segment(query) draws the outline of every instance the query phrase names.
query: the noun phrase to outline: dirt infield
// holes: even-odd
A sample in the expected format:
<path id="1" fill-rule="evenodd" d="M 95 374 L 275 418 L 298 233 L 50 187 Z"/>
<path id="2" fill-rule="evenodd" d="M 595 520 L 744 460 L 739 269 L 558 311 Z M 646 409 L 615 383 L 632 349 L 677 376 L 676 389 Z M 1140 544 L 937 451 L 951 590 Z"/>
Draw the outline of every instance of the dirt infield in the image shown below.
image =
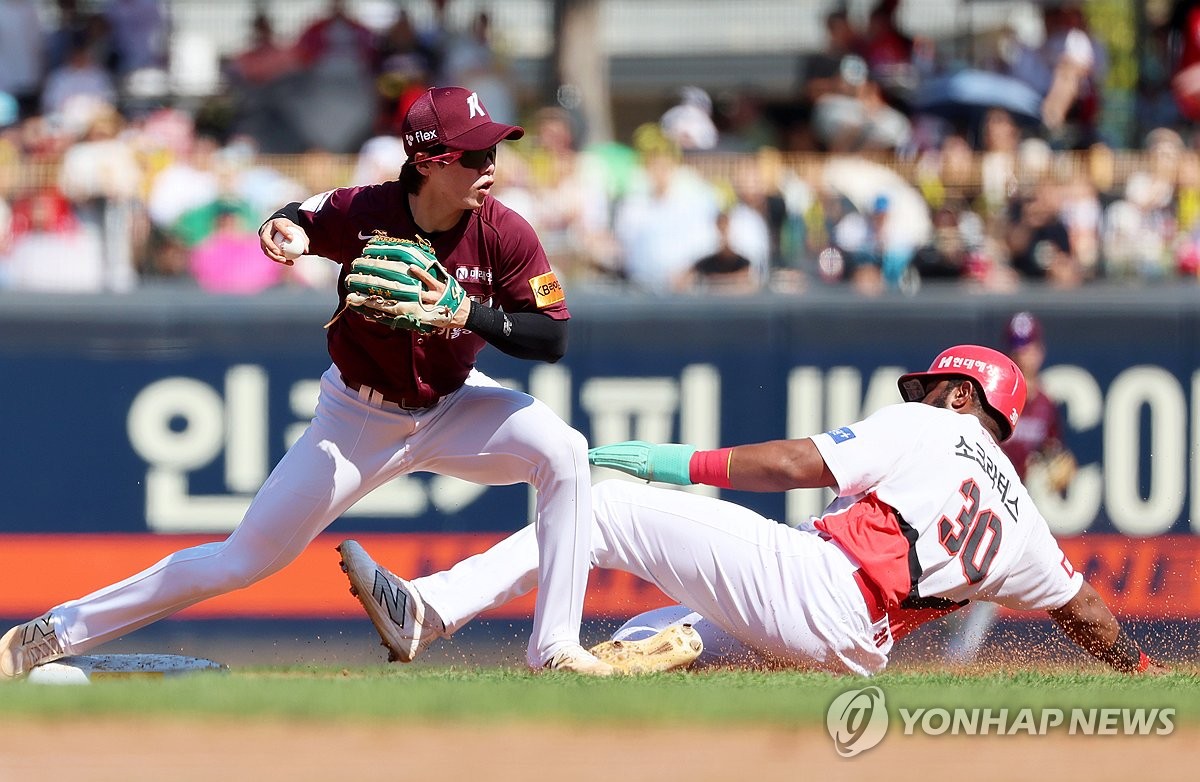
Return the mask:
<path id="1" fill-rule="evenodd" d="M 721 780 L 887 779 L 893 782 L 917 782 L 968 775 L 972 780 L 1054 779 L 1125 780 L 1143 777 L 1150 757 L 1157 778 L 1182 778 L 1194 760 L 1198 731 L 1190 730 L 1163 737 L 906 737 L 893 731 L 880 746 L 852 760 L 837 757 L 825 732 L 809 726 L 796 730 L 739 728 L 569 728 L 521 724 L 493 727 L 479 725 L 329 724 L 298 722 L 161 721 L 121 720 L 52 722 L 41 720 L 0 725 L 0 779 L 27 782 L 213 782 L 219 780 L 354 782 L 374 779 L 465 780 L 485 782 L 569 779 L 573 782 L 633 782 L 671 779 L 686 782 Z"/>

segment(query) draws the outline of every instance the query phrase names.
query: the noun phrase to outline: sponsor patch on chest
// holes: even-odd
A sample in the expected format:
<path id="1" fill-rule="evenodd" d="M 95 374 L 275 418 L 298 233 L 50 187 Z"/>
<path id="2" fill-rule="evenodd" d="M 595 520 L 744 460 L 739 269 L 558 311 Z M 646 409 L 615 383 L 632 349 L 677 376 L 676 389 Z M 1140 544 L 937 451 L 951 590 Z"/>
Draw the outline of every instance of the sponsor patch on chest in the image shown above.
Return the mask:
<path id="1" fill-rule="evenodd" d="M 550 272 L 533 278 L 529 282 L 535 298 L 535 303 L 538 308 L 543 308 L 564 300 L 565 293 L 554 272 Z"/>
<path id="2" fill-rule="evenodd" d="M 469 266 L 459 266 L 454 271 L 456 279 L 460 282 L 471 282 L 484 283 L 490 285 L 493 279 L 492 269 Z"/>

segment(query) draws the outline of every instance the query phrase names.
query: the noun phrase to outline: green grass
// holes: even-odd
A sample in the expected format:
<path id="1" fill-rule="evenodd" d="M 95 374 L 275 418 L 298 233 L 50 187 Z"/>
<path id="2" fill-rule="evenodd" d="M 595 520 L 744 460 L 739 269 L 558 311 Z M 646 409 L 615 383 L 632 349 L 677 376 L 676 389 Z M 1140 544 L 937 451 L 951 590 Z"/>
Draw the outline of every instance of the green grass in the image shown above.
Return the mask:
<path id="1" fill-rule="evenodd" d="M 873 684 L 883 689 L 892 714 L 898 709 L 975 707 L 988 708 L 1175 708 L 1177 725 L 1200 725 L 1200 674 L 1190 672 L 1150 678 L 1103 673 L 1056 673 L 1025 671 L 972 675 L 932 672 L 887 673 L 869 680 L 789 672 L 744 672 L 686 673 L 608 680 L 587 679 L 565 674 L 532 675 L 514 669 L 376 668 L 351 670 L 307 666 L 269 669 L 241 669 L 225 674 L 201 674 L 165 680 L 133 679 L 97 682 L 87 686 L 32 685 L 24 682 L 0 685 L 0 719 L 55 719 L 101 715 L 263 718 L 372 721 L 405 719 L 452 722 L 526 721 L 630 724 L 822 725 L 829 702 L 844 691 Z"/>

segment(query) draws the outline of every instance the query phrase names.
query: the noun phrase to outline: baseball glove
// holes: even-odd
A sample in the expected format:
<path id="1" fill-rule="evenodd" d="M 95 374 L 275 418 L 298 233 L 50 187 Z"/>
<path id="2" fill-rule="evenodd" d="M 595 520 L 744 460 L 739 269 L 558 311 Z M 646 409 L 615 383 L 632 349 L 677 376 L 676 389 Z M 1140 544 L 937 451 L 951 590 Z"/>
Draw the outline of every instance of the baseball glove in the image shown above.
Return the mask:
<path id="1" fill-rule="evenodd" d="M 1052 442 L 1042 450 L 1033 452 L 1026 463 L 1028 477 L 1042 484 L 1056 494 L 1066 494 L 1071 482 L 1075 479 L 1076 464 L 1074 455 L 1064 447 Z"/>
<path id="2" fill-rule="evenodd" d="M 466 323 L 464 308 L 469 307 L 469 301 L 463 288 L 437 259 L 431 245 L 425 240 L 395 239 L 378 233 L 363 248 L 362 255 L 351 263 L 351 272 L 346 278 L 348 308 L 371 320 L 393 328 L 428 334 Z"/>
<path id="3" fill-rule="evenodd" d="M 1058 447 L 1037 455 L 1037 460 L 1041 469 L 1044 471 L 1049 487 L 1057 493 L 1064 494 L 1074 477 L 1077 469 L 1077 463 L 1072 453 L 1064 448 Z"/>

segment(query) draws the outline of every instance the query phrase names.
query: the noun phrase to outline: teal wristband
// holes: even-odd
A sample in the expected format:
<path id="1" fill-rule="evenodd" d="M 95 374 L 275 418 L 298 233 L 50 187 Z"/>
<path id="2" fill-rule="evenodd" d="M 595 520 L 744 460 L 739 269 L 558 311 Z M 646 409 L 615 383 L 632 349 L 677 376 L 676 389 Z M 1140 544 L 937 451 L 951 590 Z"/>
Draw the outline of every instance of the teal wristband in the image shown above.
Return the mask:
<path id="1" fill-rule="evenodd" d="M 647 478 L 652 481 L 681 485 L 693 485 L 690 476 L 690 461 L 692 456 L 697 450 L 695 446 L 683 444 L 661 444 L 652 446 L 647 456 Z"/>

